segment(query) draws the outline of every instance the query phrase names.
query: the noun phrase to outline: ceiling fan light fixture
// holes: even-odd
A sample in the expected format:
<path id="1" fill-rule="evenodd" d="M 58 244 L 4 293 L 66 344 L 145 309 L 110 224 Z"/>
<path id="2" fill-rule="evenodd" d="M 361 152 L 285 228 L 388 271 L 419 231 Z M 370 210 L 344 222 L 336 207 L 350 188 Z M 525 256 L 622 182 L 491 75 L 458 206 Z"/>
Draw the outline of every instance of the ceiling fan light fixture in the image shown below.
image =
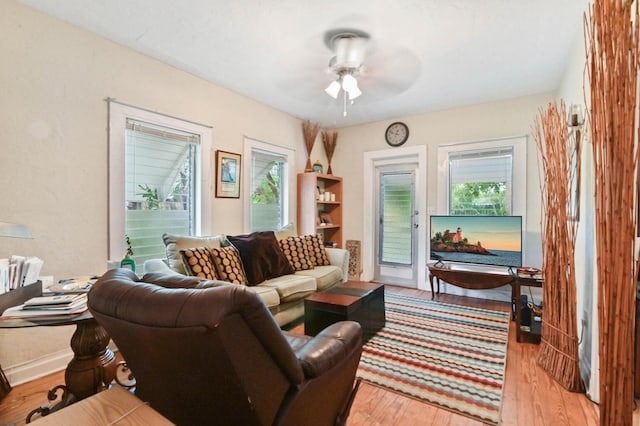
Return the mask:
<path id="1" fill-rule="evenodd" d="M 325 90 L 326 93 L 333 98 L 336 99 L 339 93 L 341 86 L 340 84 L 336 79 L 329 84 Z"/>
<path id="2" fill-rule="evenodd" d="M 357 81 L 354 76 L 350 73 L 346 73 L 342 78 L 342 89 L 349 93 L 353 90 L 357 89 Z"/>
<path id="3" fill-rule="evenodd" d="M 362 94 L 362 91 L 358 88 L 357 83 L 349 92 L 348 90 L 349 95 L 349 99 L 352 100 L 356 99 L 358 97 Z"/>

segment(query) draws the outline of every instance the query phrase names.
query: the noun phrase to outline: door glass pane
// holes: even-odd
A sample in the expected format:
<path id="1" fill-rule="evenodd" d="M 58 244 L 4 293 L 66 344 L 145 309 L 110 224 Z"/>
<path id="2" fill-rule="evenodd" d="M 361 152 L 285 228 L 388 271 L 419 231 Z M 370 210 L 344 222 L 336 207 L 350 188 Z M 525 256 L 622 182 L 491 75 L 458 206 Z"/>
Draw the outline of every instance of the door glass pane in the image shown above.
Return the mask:
<path id="1" fill-rule="evenodd" d="M 128 120 L 126 134 L 126 191 L 125 232 L 131 244 L 136 264 L 141 265 L 148 259 L 166 257 L 165 248 L 161 237 L 164 232 L 185 235 L 193 235 L 195 228 L 195 170 L 198 136 L 162 126 Z"/>
<path id="2" fill-rule="evenodd" d="M 413 230 L 413 178 L 412 173 L 381 173 L 380 178 L 380 240 L 379 263 L 411 265 L 413 256 L 412 252 L 413 244 L 412 240 Z"/>

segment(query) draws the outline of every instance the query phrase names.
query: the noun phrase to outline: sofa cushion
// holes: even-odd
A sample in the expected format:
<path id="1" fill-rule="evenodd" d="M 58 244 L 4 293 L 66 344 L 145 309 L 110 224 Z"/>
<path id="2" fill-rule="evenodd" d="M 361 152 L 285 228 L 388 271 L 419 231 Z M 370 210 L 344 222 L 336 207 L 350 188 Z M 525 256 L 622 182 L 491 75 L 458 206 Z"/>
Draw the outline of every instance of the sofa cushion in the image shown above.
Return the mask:
<path id="1" fill-rule="evenodd" d="M 300 271 L 312 269 L 314 267 L 311 260 L 307 241 L 302 237 L 292 236 L 285 239 L 279 239 L 280 248 L 295 271 Z"/>
<path id="2" fill-rule="evenodd" d="M 317 290 L 316 280 L 312 277 L 301 275 L 290 274 L 268 280 L 260 284 L 261 287 L 267 287 L 276 289 L 280 298 L 281 305 L 283 303 L 302 299 L 313 293 Z"/>
<path id="3" fill-rule="evenodd" d="M 211 251 L 211 256 L 216 268 L 217 274 L 220 280 L 236 284 L 248 284 L 247 280 L 240 257 L 237 251 L 232 245 L 228 247 L 212 248 Z"/>
<path id="4" fill-rule="evenodd" d="M 273 231 L 264 231 L 262 232 L 255 232 L 247 235 L 227 236 L 228 240 L 239 252 L 249 285 L 256 285 L 266 280 L 278 277 L 284 275 L 293 274 L 295 271 L 280 248 Z"/>
<path id="5" fill-rule="evenodd" d="M 200 247 L 194 248 L 180 250 L 183 260 L 185 271 L 187 275 L 194 276 L 211 280 L 217 280 L 218 278 L 215 267 L 210 255 L 210 249 L 206 247 Z"/>
<path id="6" fill-rule="evenodd" d="M 314 262 L 314 266 L 325 266 L 330 265 L 329 259 L 328 259 L 323 242 L 322 235 L 318 234 L 312 235 L 305 235 L 304 237 L 308 244 L 309 250 Z"/>
<path id="7" fill-rule="evenodd" d="M 279 240 L 285 239 L 289 237 L 296 236 L 298 236 L 297 229 L 295 225 L 296 224 L 290 223 L 275 231 L 274 232 L 276 239 Z"/>
<path id="8" fill-rule="evenodd" d="M 316 281 L 317 291 L 322 291 L 332 287 L 341 282 L 343 278 L 343 272 L 340 267 L 332 265 L 326 266 L 317 266 L 313 269 L 301 271 L 297 271 L 295 275 L 308 276 L 313 277 Z"/>
<path id="9" fill-rule="evenodd" d="M 180 250 L 196 247 L 206 247 L 210 249 L 220 247 L 225 244 L 221 244 L 225 239 L 224 235 L 208 236 L 184 236 L 166 233 L 161 236 L 165 245 L 168 264 L 170 268 L 179 273 L 186 274 Z"/>
<path id="10" fill-rule="evenodd" d="M 270 310 L 272 313 L 276 313 L 280 304 L 280 299 L 278 293 L 275 288 L 270 287 L 256 286 L 248 287 L 251 291 L 255 292 Z"/>

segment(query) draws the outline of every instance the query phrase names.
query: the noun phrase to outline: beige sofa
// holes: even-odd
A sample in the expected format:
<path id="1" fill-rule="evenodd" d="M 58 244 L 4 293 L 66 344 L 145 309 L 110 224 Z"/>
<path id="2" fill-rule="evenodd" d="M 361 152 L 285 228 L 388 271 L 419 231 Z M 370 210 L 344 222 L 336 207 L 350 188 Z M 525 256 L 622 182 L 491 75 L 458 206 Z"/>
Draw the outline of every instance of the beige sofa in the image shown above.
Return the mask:
<path id="1" fill-rule="evenodd" d="M 258 295 L 269 309 L 280 326 L 286 325 L 303 317 L 304 313 L 304 299 L 312 293 L 328 289 L 346 281 L 348 277 L 349 251 L 343 249 L 333 248 L 322 248 L 330 265 L 313 266 L 306 269 L 293 271 L 284 275 L 272 274 L 265 280 L 258 283 L 244 284 Z M 186 271 L 183 261 L 184 253 L 190 249 L 204 247 L 208 249 L 207 253 L 217 253 L 215 249 L 229 247 L 235 237 L 222 234 L 212 236 L 200 237 L 181 236 L 164 233 L 163 237 L 167 253 L 167 259 L 154 259 L 144 262 L 144 273 L 156 272 L 189 275 L 188 266 Z M 246 271 L 254 270 L 259 272 L 263 269 L 259 262 L 265 250 L 259 246 L 256 256 L 246 256 L 242 259 L 243 267 Z M 298 237 L 295 228 L 290 226 L 281 230 L 273 232 L 277 241 Z M 246 238 L 240 241 L 247 247 Z M 301 269 L 299 262 L 292 261 L 288 263 L 295 263 Z M 264 270 L 269 269 L 266 264 Z"/>

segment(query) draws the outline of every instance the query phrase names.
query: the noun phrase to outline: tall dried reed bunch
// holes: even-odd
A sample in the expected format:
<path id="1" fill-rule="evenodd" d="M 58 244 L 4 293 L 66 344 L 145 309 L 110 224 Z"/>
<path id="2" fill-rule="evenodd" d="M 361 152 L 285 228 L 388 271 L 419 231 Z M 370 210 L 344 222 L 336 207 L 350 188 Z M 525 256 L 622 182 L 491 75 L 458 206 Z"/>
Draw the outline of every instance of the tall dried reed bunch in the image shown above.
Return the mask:
<path id="1" fill-rule="evenodd" d="M 320 129 L 319 124 L 311 123 L 308 119 L 302 123 L 303 133 L 307 155 L 307 162 L 305 168 L 305 172 L 312 172 L 311 153 L 317 136 Z"/>
<path id="2" fill-rule="evenodd" d="M 595 233 L 597 258 L 600 377 L 600 425 L 631 425 L 633 406 L 633 337 L 636 283 L 638 267 L 634 258 L 634 242 L 637 229 L 637 170 L 638 158 L 636 108 L 637 104 L 638 48 L 638 1 L 624 0 L 594 0 L 589 16 L 585 17 L 588 71 L 590 84 L 592 146 L 595 172 Z"/>
<path id="3" fill-rule="evenodd" d="M 577 203 L 574 197 L 577 192 L 577 178 L 580 160 L 579 131 L 576 138 L 569 138 L 565 105 L 562 101 L 559 108 L 551 102 L 546 111 L 541 110 L 535 122 L 533 133 L 538 148 L 542 171 L 541 181 L 542 195 L 542 243 L 544 286 L 543 291 L 544 307 L 541 346 L 537 363 L 562 385 L 570 391 L 584 391 L 580 373 L 578 355 L 578 344 L 576 312 L 576 279 L 574 254 L 577 229 Z"/>
<path id="4" fill-rule="evenodd" d="M 334 154 L 337 142 L 338 133 L 335 130 L 334 132 L 322 131 L 322 139 L 324 148 L 327 158 L 328 162 L 328 166 L 327 173 L 332 174 L 331 162 Z"/>

